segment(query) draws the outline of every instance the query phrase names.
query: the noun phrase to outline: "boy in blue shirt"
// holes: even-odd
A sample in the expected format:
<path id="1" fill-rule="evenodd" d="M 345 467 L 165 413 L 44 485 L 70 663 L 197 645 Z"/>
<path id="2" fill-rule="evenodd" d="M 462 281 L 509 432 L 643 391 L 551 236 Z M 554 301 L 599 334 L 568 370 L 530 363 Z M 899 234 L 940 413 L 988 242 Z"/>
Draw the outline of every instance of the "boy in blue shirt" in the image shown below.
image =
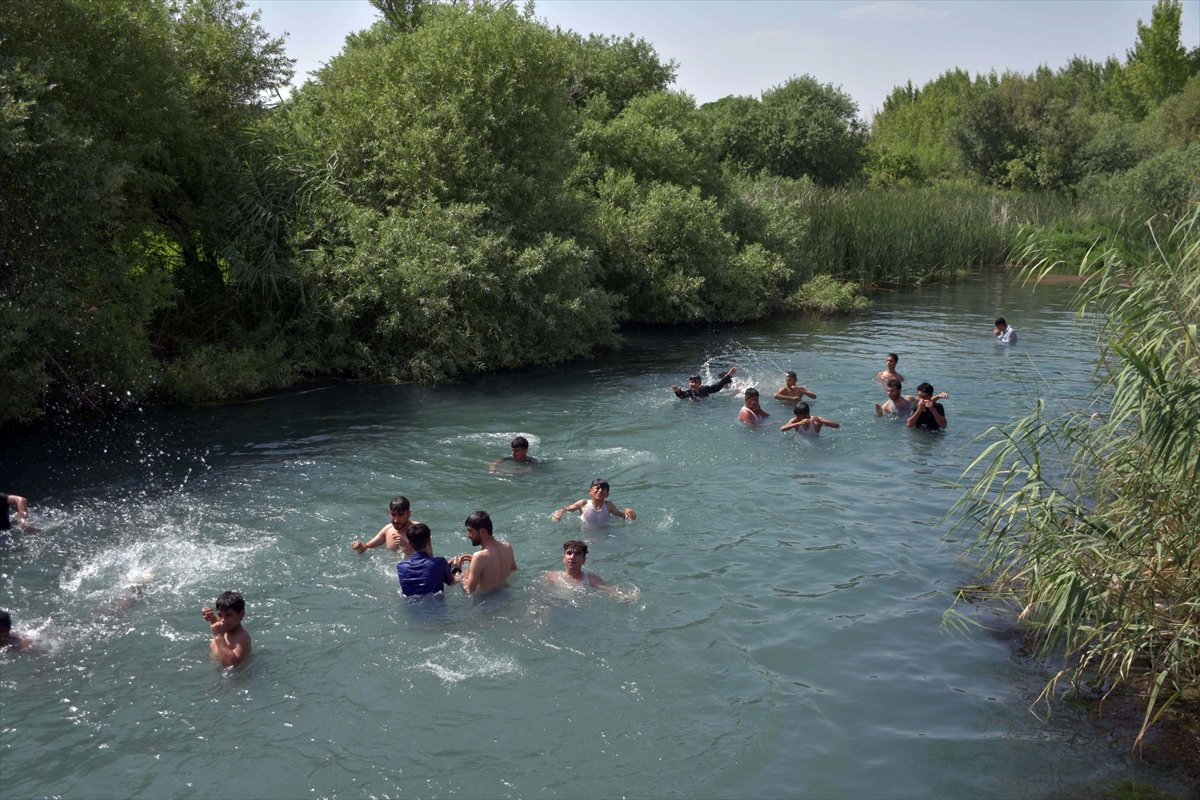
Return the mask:
<path id="1" fill-rule="evenodd" d="M 441 592 L 446 585 L 453 585 L 456 581 L 456 575 L 445 558 L 432 556 L 431 529 L 423 523 L 415 523 L 408 528 L 408 539 L 414 550 L 413 554 L 407 559 L 397 564 L 397 571 L 402 593 L 407 596 L 417 596 Z"/>

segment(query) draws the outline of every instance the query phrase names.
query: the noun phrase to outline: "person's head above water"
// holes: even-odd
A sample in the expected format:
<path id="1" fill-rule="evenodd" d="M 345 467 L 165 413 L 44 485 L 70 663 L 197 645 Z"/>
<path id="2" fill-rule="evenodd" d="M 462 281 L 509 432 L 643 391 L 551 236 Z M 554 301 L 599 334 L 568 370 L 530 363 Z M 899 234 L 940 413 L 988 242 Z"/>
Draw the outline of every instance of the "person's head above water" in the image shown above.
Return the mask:
<path id="1" fill-rule="evenodd" d="M 410 503 L 408 499 L 402 496 L 396 496 L 389 502 L 389 511 L 396 513 L 408 512 L 410 509 Z"/>
<path id="2" fill-rule="evenodd" d="M 602 478 L 595 478 L 589 486 L 589 489 L 599 489 L 605 492 L 610 491 L 610 485 L 608 481 Z"/>
<path id="3" fill-rule="evenodd" d="M 469 515 L 463 524 L 469 529 L 484 530 L 491 534 L 493 531 L 493 524 L 489 514 L 483 510 L 477 510 Z"/>
<path id="4" fill-rule="evenodd" d="M 518 436 L 511 440 L 510 446 L 512 450 L 517 450 L 521 449 L 528 450 L 529 448 L 529 441 L 523 436 Z"/>
<path id="5" fill-rule="evenodd" d="M 917 390 L 918 397 L 924 399 L 928 399 L 932 397 L 934 392 L 934 386 L 926 381 L 918 385 Z"/>
<path id="6" fill-rule="evenodd" d="M 217 598 L 214 607 L 219 616 L 222 612 L 232 612 L 236 614 L 244 614 L 245 610 L 245 602 L 243 597 L 239 592 L 233 591 L 225 591 Z"/>
<path id="7" fill-rule="evenodd" d="M 888 396 L 893 399 L 897 398 L 901 394 L 902 385 L 900 381 L 894 378 L 886 380 L 886 387 Z"/>
<path id="8" fill-rule="evenodd" d="M 752 387 L 748 387 L 744 393 L 745 398 L 750 399 L 757 399 L 759 396 L 759 392 L 756 388 Z"/>
<path id="9" fill-rule="evenodd" d="M 795 405 L 793 410 L 796 417 L 805 417 L 810 416 L 810 411 L 809 406 L 806 402 L 802 402 Z"/>
<path id="10" fill-rule="evenodd" d="M 564 553 L 570 553 L 575 552 L 580 554 L 586 556 L 588 552 L 588 545 L 584 542 L 580 540 L 569 540 L 563 543 L 563 547 Z"/>
<path id="11" fill-rule="evenodd" d="M 431 530 L 428 525 L 421 523 L 417 523 L 409 527 L 407 533 L 409 541 L 416 551 L 425 551 L 429 548 L 431 541 Z"/>

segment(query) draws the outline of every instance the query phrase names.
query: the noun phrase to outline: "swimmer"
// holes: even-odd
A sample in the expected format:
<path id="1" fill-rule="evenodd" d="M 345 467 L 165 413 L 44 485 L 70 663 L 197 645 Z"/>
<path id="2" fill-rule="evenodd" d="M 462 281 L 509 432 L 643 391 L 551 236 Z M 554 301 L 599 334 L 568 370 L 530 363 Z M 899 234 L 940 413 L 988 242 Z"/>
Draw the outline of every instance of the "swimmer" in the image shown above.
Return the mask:
<path id="1" fill-rule="evenodd" d="M 744 405 L 737 416 L 740 421 L 753 427 L 758 425 L 765 424 L 766 420 L 770 415 L 761 407 L 758 390 L 751 386 L 744 391 Z"/>
<path id="2" fill-rule="evenodd" d="M 0 493 L 0 530 L 9 530 L 12 526 L 10 515 L 10 507 L 16 510 L 16 526 L 23 531 L 31 533 L 38 533 L 41 529 L 27 522 L 28 502 L 26 498 L 18 495 Z"/>
<path id="3" fill-rule="evenodd" d="M 203 618 L 210 623 L 210 629 L 213 637 L 210 647 L 211 654 L 220 661 L 223 667 L 235 666 L 245 660 L 251 652 L 251 639 L 249 633 L 241 624 L 245 614 L 245 601 L 240 593 L 233 591 L 226 591 L 217 598 L 215 605 L 216 611 L 208 607 L 202 609 Z"/>
<path id="4" fill-rule="evenodd" d="M 874 405 L 876 416 L 881 416 L 885 414 L 906 417 L 910 414 L 912 406 L 918 399 L 913 396 L 906 396 L 901 393 L 902 385 L 900 381 L 893 378 L 886 381 L 887 400 L 882 404 L 877 403 Z"/>
<path id="5" fill-rule="evenodd" d="M 818 436 L 822 426 L 836 429 L 841 427 L 838 423 L 823 417 L 811 415 L 808 403 L 801 402 L 795 406 L 793 418 L 779 429 L 784 432 L 795 429 L 800 436 L 813 437 Z"/>
<path id="6" fill-rule="evenodd" d="M 491 464 L 489 471 L 493 473 L 497 472 L 500 465 L 506 462 L 511 462 L 515 464 L 534 466 L 538 463 L 536 459 L 528 455 L 529 443 L 527 439 L 523 436 L 517 436 L 512 440 L 510 444 L 512 455 L 509 457 L 498 459 Z"/>
<path id="7" fill-rule="evenodd" d="M 1008 325 L 1003 317 L 1000 317 L 995 320 L 994 327 L 995 338 L 998 343 L 1009 344 L 1017 344 L 1017 333 L 1015 329 Z"/>
<path id="8" fill-rule="evenodd" d="M 681 390 L 679 386 L 675 385 L 671 387 L 676 396 L 681 399 L 690 399 L 694 400 L 706 397 L 710 394 L 718 392 L 727 387 L 731 384 L 733 375 L 737 373 L 737 367 L 733 366 L 728 371 L 721 375 L 716 383 L 709 385 L 701 385 L 701 378 L 699 374 L 694 374 L 689 377 L 689 389 Z"/>
<path id="9" fill-rule="evenodd" d="M 518 569 L 512 547 L 508 543 L 494 538 L 492 520 L 486 511 L 478 510 L 465 519 L 466 535 L 473 545 L 483 549 L 478 553 L 460 555 L 450 559 L 450 566 L 464 571 L 461 581 L 464 592 L 479 594 L 491 591 L 505 585 L 510 574 Z"/>
<path id="10" fill-rule="evenodd" d="M 583 586 L 606 587 L 606 583 L 597 575 L 587 572 L 583 568 L 587 558 L 588 545 L 580 540 L 568 540 L 563 545 L 563 560 L 564 570 L 553 570 L 544 572 L 547 580 L 579 584 Z"/>
<path id="11" fill-rule="evenodd" d="M 360 555 L 368 549 L 372 549 L 386 543 L 387 549 L 403 553 L 403 557 L 411 556 L 414 550 L 405 533 L 409 526 L 417 523 L 412 518 L 409 500 L 402 496 L 397 496 L 389 503 L 389 513 L 391 522 L 383 527 L 375 536 L 365 543 L 357 540 L 351 543 L 351 548 Z"/>
<path id="12" fill-rule="evenodd" d="M 408 528 L 407 536 L 415 551 L 411 557 L 397 563 L 397 571 L 402 593 L 406 596 L 419 596 L 429 594 L 442 593 L 444 586 L 455 584 L 458 572 L 454 571 L 446 558 L 433 556 L 430 527 L 422 523 L 415 523 Z"/>
<path id="13" fill-rule="evenodd" d="M 11 617 L 8 611 L 0 610 L 0 648 L 9 647 L 15 652 L 21 652 L 30 650 L 33 646 L 32 640 L 28 638 L 12 632 L 12 622 Z"/>
<path id="14" fill-rule="evenodd" d="M 894 353 L 888 353 L 886 359 L 886 368 L 877 374 L 875 379 L 880 382 L 885 383 L 890 379 L 894 379 L 903 383 L 904 378 L 901 374 L 895 371 L 895 368 L 898 363 L 898 355 Z"/>
<path id="15" fill-rule="evenodd" d="M 589 497 L 558 509 L 552 515 L 553 521 L 559 521 L 565 513 L 580 513 L 582 520 L 586 523 L 594 525 L 606 523 L 610 516 L 616 516 L 628 520 L 636 520 L 636 514 L 632 508 L 621 509 L 608 498 L 610 487 L 608 482 L 601 478 L 595 478 L 589 488 Z"/>
<path id="16" fill-rule="evenodd" d="M 798 402 L 807 397 L 811 399 L 816 399 L 817 395 L 806 388 L 807 387 L 797 385 L 797 374 L 793 371 L 787 371 L 785 375 L 785 385 L 774 394 L 774 398 L 778 400 L 785 401 Z"/>
<path id="17" fill-rule="evenodd" d="M 917 389 L 917 401 L 906 422 L 907 427 L 911 428 L 916 427 L 930 431 L 944 430 L 948 425 L 943 406 L 935 400 L 947 396 L 943 392 L 936 399 L 933 394 L 933 386 L 927 382 L 919 385 Z"/>

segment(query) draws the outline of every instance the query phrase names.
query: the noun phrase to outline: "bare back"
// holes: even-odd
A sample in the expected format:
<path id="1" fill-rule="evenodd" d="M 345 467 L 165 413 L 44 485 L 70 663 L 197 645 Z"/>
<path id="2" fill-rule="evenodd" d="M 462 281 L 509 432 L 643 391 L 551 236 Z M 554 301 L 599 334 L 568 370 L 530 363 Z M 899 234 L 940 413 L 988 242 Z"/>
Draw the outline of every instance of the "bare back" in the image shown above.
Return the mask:
<path id="1" fill-rule="evenodd" d="M 504 585 L 511 573 L 517 569 L 512 547 L 508 543 L 493 539 L 483 545 L 483 550 L 472 555 L 469 574 L 464 582 L 464 589 L 473 593 L 481 593 L 491 591 Z"/>

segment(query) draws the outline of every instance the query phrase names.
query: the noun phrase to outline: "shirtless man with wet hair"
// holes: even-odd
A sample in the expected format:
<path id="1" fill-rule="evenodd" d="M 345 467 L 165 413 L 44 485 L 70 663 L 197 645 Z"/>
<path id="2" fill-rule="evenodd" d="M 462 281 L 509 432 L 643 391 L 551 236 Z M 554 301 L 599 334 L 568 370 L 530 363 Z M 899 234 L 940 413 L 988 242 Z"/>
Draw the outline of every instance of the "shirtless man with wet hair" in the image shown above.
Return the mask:
<path id="1" fill-rule="evenodd" d="M 806 388 L 807 387 L 797 385 L 797 374 L 793 371 L 787 371 L 785 374 L 785 385 L 773 394 L 776 400 L 798 402 L 807 397 L 811 399 L 816 399 L 817 395 Z"/>
<path id="2" fill-rule="evenodd" d="M 412 519 L 411 508 L 408 499 L 402 496 L 396 496 L 389 504 L 390 523 L 382 528 L 375 536 L 365 543 L 359 540 L 352 541 L 351 548 L 361 555 L 365 550 L 375 548 L 386 543 L 388 550 L 401 552 L 404 558 L 408 558 L 415 552 L 405 533 L 409 526 L 418 522 Z"/>
<path id="3" fill-rule="evenodd" d="M 904 378 L 900 373 L 896 372 L 895 368 L 898 363 L 898 355 L 895 353 L 888 353 L 886 359 L 886 369 L 876 374 L 876 380 L 885 384 L 889 380 L 894 379 L 903 383 Z"/>
<path id="4" fill-rule="evenodd" d="M 468 593 L 485 593 L 505 585 L 510 574 L 518 569 L 512 548 L 509 544 L 494 538 L 492 521 L 487 511 L 479 510 L 469 515 L 464 522 L 467 537 L 473 545 L 481 548 L 481 552 L 456 556 L 450 560 L 450 567 L 464 569 L 461 581 L 464 591 Z"/>

